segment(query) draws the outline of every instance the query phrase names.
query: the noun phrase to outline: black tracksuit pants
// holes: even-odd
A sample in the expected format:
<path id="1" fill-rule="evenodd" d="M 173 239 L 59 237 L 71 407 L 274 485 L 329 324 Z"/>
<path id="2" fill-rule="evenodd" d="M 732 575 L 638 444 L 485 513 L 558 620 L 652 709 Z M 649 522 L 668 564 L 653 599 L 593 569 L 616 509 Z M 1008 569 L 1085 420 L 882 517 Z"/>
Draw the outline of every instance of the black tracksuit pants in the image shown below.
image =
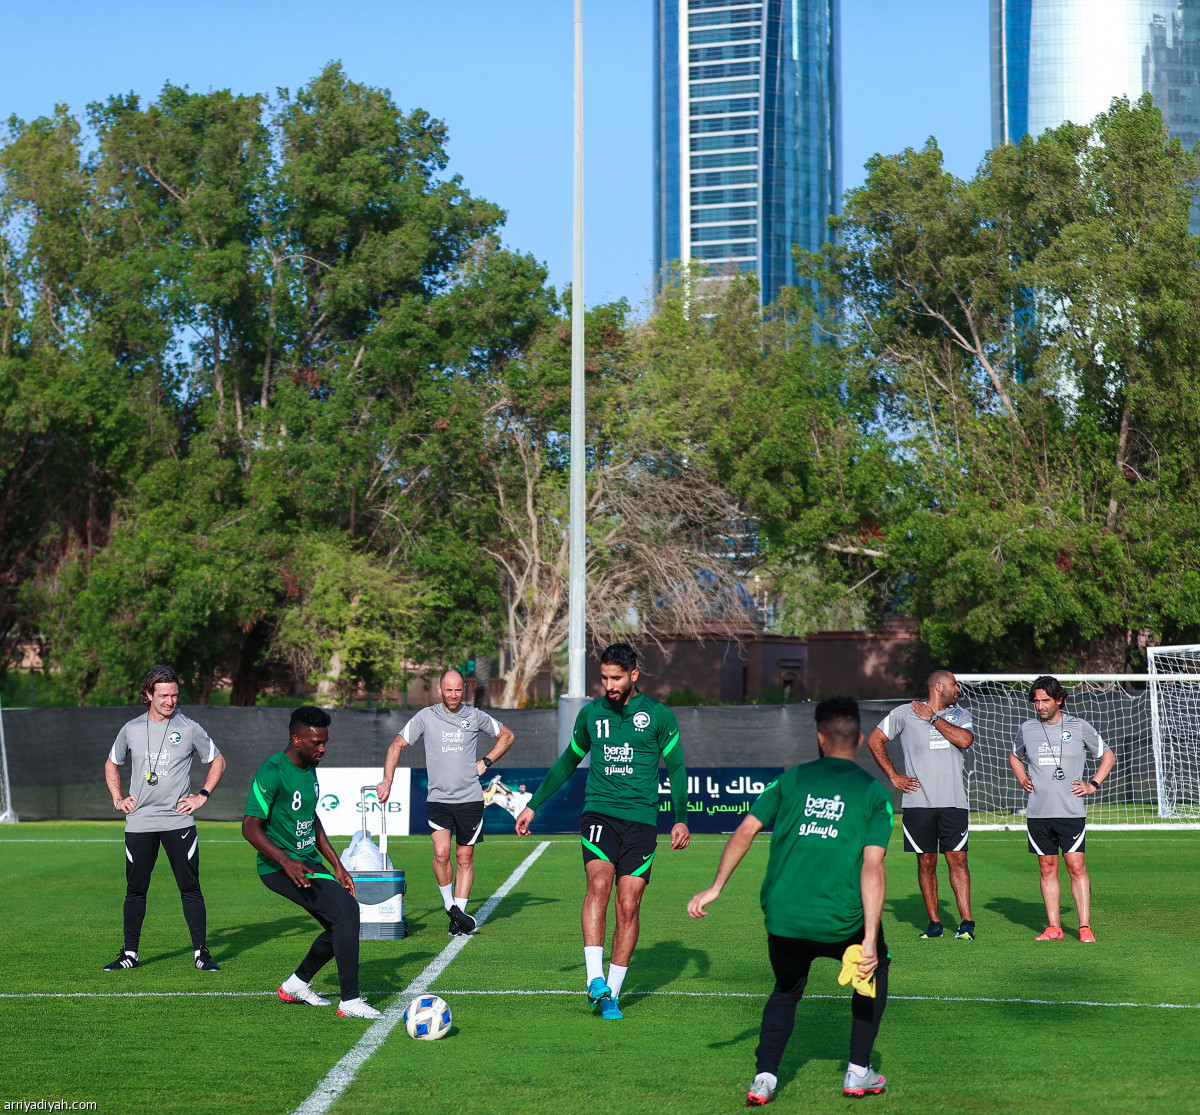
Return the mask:
<path id="1" fill-rule="evenodd" d="M 137 953 L 146 909 L 146 897 L 153 869 L 157 861 L 160 844 L 165 850 L 180 893 L 184 916 L 189 929 L 194 950 L 206 947 L 206 909 L 199 881 L 199 851 L 197 830 L 194 825 L 182 829 L 154 832 L 125 833 L 127 889 L 124 905 L 124 949 Z"/>
<path id="2" fill-rule="evenodd" d="M 768 935 L 769 957 L 776 980 L 776 985 L 764 1008 L 759 1045 L 756 1051 L 757 1072 L 766 1072 L 777 1075 L 785 1048 L 794 1028 L 797 1007 L 805 989 L 812 960 L 818 957 L 827 957 L 841 962 L 844 951 L 849 945 L 862 943 L 862 931 L 844 941 L 832 943 Z M 877 938 L 878 967 L 875 974 L 876 996 L 872 998 L 854 992 L 851 998 L 852 1023 L 851 1028 L 850 1062 L 869 1067 L 872 1049 L 886 1004 L 889 966 L 891 966 L 881 928 Z"/>
<path id="3" fill-rule="evenodd" d="M 322 925 L 323 931 L 314 941 L 308 953 L 296 971 L 296 976 L 309 983 L 331 958 L 336 958 L 342 1001 L 359 998 L 359 905 L 353 896 L 336 880 L 318 877 L 310 878 L 310 887 L 302 888 L 293 883 L 283 871 L 260 876 L 264 885 L 301 907 Z"/>

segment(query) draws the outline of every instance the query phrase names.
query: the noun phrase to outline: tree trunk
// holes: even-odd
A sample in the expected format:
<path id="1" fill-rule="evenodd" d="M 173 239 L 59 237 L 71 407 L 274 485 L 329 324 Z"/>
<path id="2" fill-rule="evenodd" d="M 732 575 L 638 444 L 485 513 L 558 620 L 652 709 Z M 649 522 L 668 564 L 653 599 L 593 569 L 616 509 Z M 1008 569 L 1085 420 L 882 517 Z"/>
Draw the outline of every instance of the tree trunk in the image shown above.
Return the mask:
<path id="1" fill-rule="evenodd" d="M 328 708 L 336 707 L 338 703 L 339 684 L 341 679 L 343 664 L 339 652 L 334 651 L 330 658 L 325 675 L 321 677 L 318 683 L 316 697 L 316 704 L 321 707 Z"/>
<path id="2" fill-rule="evenodd" d="M 264 624 L 256 624 L 247 634 L 242 644 L 237 667 L 233 674 L 230 701 L 231 706 L 247 707 L 254 706 L 265 674 L 261 660 L 270 634 Z"/>

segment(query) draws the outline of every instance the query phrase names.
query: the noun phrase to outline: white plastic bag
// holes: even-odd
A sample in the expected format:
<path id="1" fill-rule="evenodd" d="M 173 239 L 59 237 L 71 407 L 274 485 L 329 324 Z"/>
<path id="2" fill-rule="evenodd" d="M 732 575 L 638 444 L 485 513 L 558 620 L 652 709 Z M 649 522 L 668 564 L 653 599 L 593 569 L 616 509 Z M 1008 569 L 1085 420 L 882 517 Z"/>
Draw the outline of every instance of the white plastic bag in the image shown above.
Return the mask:
<path id="1" fill-rule="evenodd" d="M 391 859 L 382 853 L 371 836 L 365 830 L 360 830 L 352 836 L 350 844 L 340 857 L 343 865 L 348 871 L 363 871 L 394 870 Z"/>

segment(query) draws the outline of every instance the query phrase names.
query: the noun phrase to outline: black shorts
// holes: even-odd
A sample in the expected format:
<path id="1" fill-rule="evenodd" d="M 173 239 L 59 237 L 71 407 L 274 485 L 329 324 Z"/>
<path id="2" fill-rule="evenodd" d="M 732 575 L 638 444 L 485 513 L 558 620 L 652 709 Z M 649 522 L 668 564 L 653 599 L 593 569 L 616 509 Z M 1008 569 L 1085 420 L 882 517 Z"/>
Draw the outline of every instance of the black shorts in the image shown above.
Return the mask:
<path id="1" fill-rule="evenodd" d="M 615 818 L 594 812 L 584 812 L 579 820 L 584 864 L 594 860 L 603 860 L 614 864 L 617 877 L 629 875 L 641 878 L 648 884 L 655 851 L 658 832 L 656 825 Z"/>
<path id="2" fill-rule="evenodd" d="M 1041 855 L 1057 855 L 1059 851 L 1084 853 L 1085 849 L 1086 816 L 1066 818 L 1027 818 L 1028 849 L 1030 853 Z"/>
<path id="3" fill-rule="evenodd" d="M 904 837 L 904 850 L 918 854 L 954 851 L 967 851 L 969 824 L 969 811 L 963 808 L 905 808 L 902 815 L 902 826 Z"/>
<path id="4" fill-rule="evenodd" d="M 458 846 L 469 846 L 482 842 L 483 838 L 482 831 L 484 806 L 482 801 L 457 804 L 427 801 L 426 812 L 431 831 L 450 830 L 454 835 Z"/>

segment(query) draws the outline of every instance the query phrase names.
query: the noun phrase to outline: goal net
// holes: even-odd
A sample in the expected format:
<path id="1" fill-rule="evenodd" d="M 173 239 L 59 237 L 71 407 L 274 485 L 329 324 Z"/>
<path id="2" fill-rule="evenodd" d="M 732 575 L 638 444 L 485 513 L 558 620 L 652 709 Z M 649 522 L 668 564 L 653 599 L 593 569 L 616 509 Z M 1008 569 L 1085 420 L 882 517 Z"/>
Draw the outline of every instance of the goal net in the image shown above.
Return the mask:
<path id="1" fill-rule="evenodd" d="M 1100 792 L 1086 799 L 1089 825 L 1103 827 L 1158 825 L 1200 827 L 1200 648 L 1153 648 L 1149 671 L 1140 675 L 1056 675 L 1068 693 L 1063 710 L 1092 724 L 1116 755 L 1116 765 Z M 959 702 L 971 710 L 976 739 L 964 758 L 974 827 L 1024 826 L 1028 796 L 1013 775 L 1007 759 L 1022 723 L 1035 715 L 1027 693 L 1036 675 L 957 675 L 963 691 Z M 1083 778 L 1093 775 L 1097 763 L 1088 757 Z"/>
<path id="2" fill-rule="evenodd" d="M 0 823 L 17 823 L 18 817 L 13 807 L 4 734 L 3 713 L 2 703 L 0 703 Z"/>

